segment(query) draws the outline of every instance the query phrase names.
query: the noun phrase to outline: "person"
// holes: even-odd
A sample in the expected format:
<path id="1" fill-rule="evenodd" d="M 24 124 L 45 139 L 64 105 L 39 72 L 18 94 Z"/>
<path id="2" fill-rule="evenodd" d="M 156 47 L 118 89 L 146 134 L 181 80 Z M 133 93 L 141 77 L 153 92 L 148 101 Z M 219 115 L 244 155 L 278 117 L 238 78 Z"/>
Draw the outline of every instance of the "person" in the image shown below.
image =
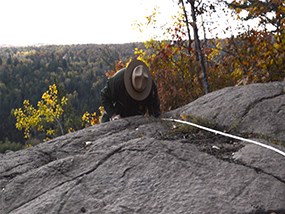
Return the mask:
<path id="1" fill-rule="evenodd" d="M 102 117 L 101 122 L 105 122 L 127 117 L 138 115 L 148 115 L 156 117 L 156 118 L 160 116 L 160 103 L 158 95 L 157 88 L 155 83 L 151 77 L 149 69 L 143 61 L 135 59 L 130 62 L 127 67 L 120 70 L 115 73 L 112 77 L 108 79 L 106 86 L 101 90 L 101 102 L 105 109 L 105 113 Z"/>

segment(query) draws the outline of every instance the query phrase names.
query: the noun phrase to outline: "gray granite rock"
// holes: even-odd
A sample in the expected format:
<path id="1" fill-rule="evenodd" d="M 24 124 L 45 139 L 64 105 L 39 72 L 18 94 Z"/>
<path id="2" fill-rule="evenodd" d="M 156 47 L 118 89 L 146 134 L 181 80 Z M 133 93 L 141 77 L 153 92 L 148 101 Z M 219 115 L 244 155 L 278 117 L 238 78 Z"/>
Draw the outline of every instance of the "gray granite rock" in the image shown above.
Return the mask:
<path id="1" fill-rule="evenodd" d="M 264 137 L 269 137 L 279 141 L 283 141 L 285 144 L 285 81 L 281 82 L 275 82 L 263 84 L 253 84 L 245 86 L 233 87 L 224 88 L 224 89 L 210 93 L 181 108 L 180 108 L 170 112 L 178 117 L 180 115 L 190 115 L 207 119 L 207 120 L 214 121 L 218 124 L 234 130 L 240 133 L 261 135 Z"/>
<path id="2" fill-rule="evenodd" d="M 285 176 L 284 171 L 285 157 L 277 153 L 256 146 L 197 130 L 189 130 L 183 125 L 151 118 L 137 116 L 98 125 L 59 137 L 31 148 L 15 152 L 10 152 L 0 156 L 0 214 L 77 213 L 159 213 L 168 214 L 177 213 L 219 213 L 223 214 L 240 213 L 285 213 Z M 273 83 L 269 84 L 248 86 L 237 88 L 229 88 L 209 94 L 178 110 L 184 113 L 189 113 L 209 119 L 214 119 L 223 126 L 230 126 L 237 121 L 246 121 L 247 116 L 253 117 L 256 107 L 263 102 L 274 100 L 274 106 L 270 106 L 270 101 L 266 104 L 269 108 L 263 109 L 263 116 L 277 108 L 278 117 L 274 114 L 269 114 L 272 119 L 280 122 L 268 121 L 275 125 L 266 134 L 270 137 L 278 132 L 278 139 L 283 140 L 281 131 L 284 127 L 284 105 L 281 91 L 285 83 Z M 247 125 L 247 132 L 258 132 L 260 128 L 254 129 Z M 239 122 L 236 126 L 242 132 L 242 126 Z M 178 111 L 167 115 L 172 116 L 178 115 Z M 272 144 L 264 139 L 258 139 L 267 144 Z M 279 146 L 280 149 L 284 151 L 284 147 Z M 227 114 L 232 109 L 232 114 Z M 283 124 L 282 129 L 278 126 Z"/>

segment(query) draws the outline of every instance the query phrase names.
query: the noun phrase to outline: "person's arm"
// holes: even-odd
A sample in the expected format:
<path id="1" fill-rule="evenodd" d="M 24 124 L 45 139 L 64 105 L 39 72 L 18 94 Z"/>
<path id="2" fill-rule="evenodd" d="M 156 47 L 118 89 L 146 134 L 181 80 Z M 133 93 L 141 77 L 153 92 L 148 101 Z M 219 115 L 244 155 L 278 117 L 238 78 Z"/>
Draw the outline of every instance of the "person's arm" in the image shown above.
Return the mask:
<path id="1" fill-rule="evenodd" d="M 157 118 L 158 117 L 159 117 L 161 113 L 160 110 L 160 102 L 157 90 L 157 87 L 155 83 L 153 81 L 153 85 L 152 88 L 153 86 L 151 93 L 152 93 L 151 96 L 150 105 L 148 111 L 149 111 L 149 115 L 151 115 Z"/>
<path id="2" fill-rule="evenodd" d="M 112 88 L 110 81 L 108 80 L 106 85 L 101 91 L 101 102 L 104 107 L 105 111 L 106 111 L 110 118 L 114 115 L 116 114 L 116 109 L 114 105 L 114 94 L 113 96 L 114 90 L 111 89 L 111 86 Z"/>

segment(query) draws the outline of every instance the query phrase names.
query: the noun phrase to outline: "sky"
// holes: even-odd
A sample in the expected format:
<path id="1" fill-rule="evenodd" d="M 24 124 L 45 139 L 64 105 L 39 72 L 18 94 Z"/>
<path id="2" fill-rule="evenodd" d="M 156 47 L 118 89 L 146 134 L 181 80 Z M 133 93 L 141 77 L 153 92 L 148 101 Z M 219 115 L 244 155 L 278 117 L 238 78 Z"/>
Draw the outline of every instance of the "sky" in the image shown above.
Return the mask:
<path id="1" fill-rule="evenodd" d="M 140 42 L 149 39 L 153 36 L 153 32 L 149 31 L 142 33 L 135 27 L 135 23 L 144 21 L 146 16 L 152 12 L 154 7 L 158 6 L 161 13 L 160 18 L 165 21 L 168 20 L 178 7 L 174 0 L 1 0 L 0 17 L 1 22 L 0 29 L 0 46 L 6 45 L 19 46 L 55 44 L 104 44 L 117 43 Z"/>

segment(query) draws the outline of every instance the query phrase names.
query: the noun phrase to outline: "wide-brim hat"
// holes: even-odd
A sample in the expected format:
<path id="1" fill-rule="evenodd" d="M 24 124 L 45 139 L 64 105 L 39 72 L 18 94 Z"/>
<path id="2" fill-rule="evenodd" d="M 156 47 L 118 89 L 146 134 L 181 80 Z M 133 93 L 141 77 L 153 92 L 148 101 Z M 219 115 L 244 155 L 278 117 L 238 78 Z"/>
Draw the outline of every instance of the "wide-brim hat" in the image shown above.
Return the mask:
<path id="1" fill-rule="evenodd" d="M 128 93 L 134 100 L 141 101 L 145 99 L 149 96 L 152 86 L 152 79 L 149 70 L 148 66 L 143 62 L 139 60 L 135 59 L 130 62 L 127 67 L 124 74 L 124 81 L 125 87 Z"/>

